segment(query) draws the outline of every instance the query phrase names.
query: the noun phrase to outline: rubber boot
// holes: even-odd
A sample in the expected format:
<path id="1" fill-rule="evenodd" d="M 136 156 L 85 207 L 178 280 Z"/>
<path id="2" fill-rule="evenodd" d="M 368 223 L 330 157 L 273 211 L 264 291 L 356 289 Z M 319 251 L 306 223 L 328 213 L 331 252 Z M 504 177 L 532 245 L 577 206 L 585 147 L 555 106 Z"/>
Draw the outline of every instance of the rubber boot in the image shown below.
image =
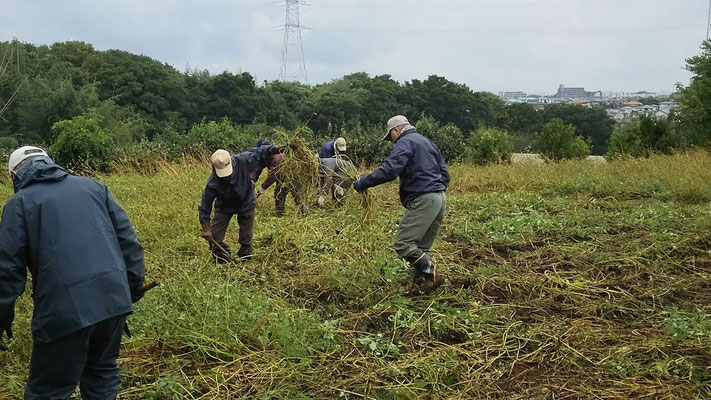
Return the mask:
<path id="1" fill-rule="evenodd" d="M 427 293 L 439 287 L 443 283 L 443 279 L 441 275 L 437 273 L 434 264 L 426 253 L 423 253 L 416 257 L 410 257 L 408 260 L 413 268 L 413 286 L 410 292 L 411 295 L 419 295 Z"/>
<path id="2" fill-rule="evenodd" d="M 443 277 L 435 271 L 433 274 L 424 274 L 424 282 L 418 287 L 420 294 L 425 294 L 430 292 L 436 289 L 441 286 L 444 281 Z"/>

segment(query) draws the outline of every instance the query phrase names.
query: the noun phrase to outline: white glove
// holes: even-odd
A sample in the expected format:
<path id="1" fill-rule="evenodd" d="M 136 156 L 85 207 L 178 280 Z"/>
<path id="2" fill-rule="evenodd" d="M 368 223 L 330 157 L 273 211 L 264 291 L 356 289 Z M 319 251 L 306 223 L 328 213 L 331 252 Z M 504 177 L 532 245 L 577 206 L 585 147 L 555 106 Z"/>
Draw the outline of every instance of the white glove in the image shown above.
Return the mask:
<path id="1" fill-rule="evenodd" d="M 321 206 L 325 203 L 325 196 L 321 195 L 320 197 L 319 195 L 318 201 L 318 205 Z"/>

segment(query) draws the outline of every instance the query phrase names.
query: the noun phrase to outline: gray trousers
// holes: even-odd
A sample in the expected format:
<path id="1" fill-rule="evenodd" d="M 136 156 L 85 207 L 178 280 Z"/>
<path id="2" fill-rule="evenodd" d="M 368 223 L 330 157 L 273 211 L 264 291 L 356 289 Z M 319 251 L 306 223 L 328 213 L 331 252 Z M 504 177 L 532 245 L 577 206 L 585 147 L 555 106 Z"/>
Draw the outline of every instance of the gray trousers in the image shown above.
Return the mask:
<path id="1" fill-rule="evenodd" d="M 239 229 L 239 242 L 242 248 L 251 248 L 254 226 L 255 209 L 253 207 L 251 210 L 237 214 Z M 221 244 L 224 240 L 229 223 L 234 214 L 223 213 L 215 209 L 214 216 L 211 222 L 211 230 L 215 241 Z"/>
<path id="2" fill-rule="evenodd" d="M 399 257 L 409 260 L 416 259 L 424 253 L 430 256 L 430 251 L 445 215 L 446 203 L 446 197 L 444 192 L 435 192 L 421 195 L 408 203 L 404 214 L 400 221 L 394 248 Z"/>

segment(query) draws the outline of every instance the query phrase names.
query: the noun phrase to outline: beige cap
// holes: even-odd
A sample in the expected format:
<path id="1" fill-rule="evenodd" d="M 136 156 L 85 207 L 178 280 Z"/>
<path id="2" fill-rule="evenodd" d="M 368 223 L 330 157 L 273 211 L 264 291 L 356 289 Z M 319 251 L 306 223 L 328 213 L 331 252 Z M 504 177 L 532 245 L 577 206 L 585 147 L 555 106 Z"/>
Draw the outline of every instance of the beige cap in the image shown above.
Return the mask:
<path id="1" fill-rule="evenodd" d="M 347 147 L 346 146 L 347 142 L 346 141 L 343 137 L 340 137 L 336 139 L 334 143 L 334 146 L 337 151 L 341 153 L 345 152 Z"/>
<path id="2" fill-rule="evenodd" d="M 387 140 L 392 129 L 399 126 L 409 124 L 408 120 L 405 116 L 401 115 L 396 115 L 388 120 L 387 125 L 385 136 L 384 135 L 383 140 Z"/>
<path id="3" fill-rule="evenodd" d="M 215 168 L 215 172 L 218 177 L 222 178 L 231 175 L 233 171 L 231 157 L 230 153 L 223 149 L 219 149 L 212 154 L 211 159 L 212 163 Z"/>

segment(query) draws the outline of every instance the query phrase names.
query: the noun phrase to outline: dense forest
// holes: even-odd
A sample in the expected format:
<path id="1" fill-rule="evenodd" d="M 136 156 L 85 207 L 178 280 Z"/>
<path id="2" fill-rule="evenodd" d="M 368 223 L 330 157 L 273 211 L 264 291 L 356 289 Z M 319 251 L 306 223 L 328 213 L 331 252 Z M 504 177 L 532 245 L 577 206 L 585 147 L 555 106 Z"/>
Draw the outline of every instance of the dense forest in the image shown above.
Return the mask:
<path id="1" fill-rule="evenodd" d="M 473 90 L 467 86 L 433 74 L 424 80 L 396 81 L 388 75 L 369 76 L 366 72 L 354 73 L 333 81 L 312 86 L 291 82 L 271 81 L 257 82 L 249 72 L 212 74 L 204 70 L 179 71 L 174 67 L 146 56 L 119 50 L 97 51 L 91 44 L 72 41 L 40 46 L 14 41 L 0 43 L 0 148 L 9 149 L 24 143 L 55 144 L 62 132 L 73 132 L 78 129 L 92 137 L 96 131 L 105 136 L 99 142 L 122 148 L 132 144 L 163 139 L 167 143 L 195 143 L 195 136 L 215 135 L 237 129 L 237 133 L 225 133 L 225 137 L 242 136 L 245 142 L 261 135 L 269 136 L 275 129 L 292 130 L 307 124 L 314 143 L 337 136 L 343 136 L 362 147 L 355 155 L 365 162 L 373 162 L 384 153 L 376 150 L 378 134 L 388 117 L 401 112 L 414 123 L 423 122 L 425 133 L 434 138 L 450 159 L 460 158 L 477 150 L 470 148 L 492 136 L 503 135 L 506 151 L 543 150 L 542 132 L 565 136 L 571 132 L 584 142 L 582 153 L 605 154 L 616 127 L 602 107 L 586 107 L 570 104 L 553 104 L 540 111 L 525 103 L 508 105 L 492 93 Z M 656 149 L 652 140 L 639 145 L 648 150 L 667 150 L 706 142 L 708 134 L 697 126 L 708 122 L 708 112 L 698 111 L 698 97 L 704 95 L 703 88 L 694 91 L 694 86 L 708 85 L 709 44 L 705 43 L 703 55 L 688 60 L 688 66 L 697 76 L 690 87 L 680 87 L 682 112 L 692 123 L 685 126 L 677 117 L 661 123 L 647 121 L 649 132 L 640 132 L 639 124 L 617 134 L 616 147 L 621 141 L 663 135 L 664 148 Z M 204 147 L 223 144 L 203 142 Z"/>

